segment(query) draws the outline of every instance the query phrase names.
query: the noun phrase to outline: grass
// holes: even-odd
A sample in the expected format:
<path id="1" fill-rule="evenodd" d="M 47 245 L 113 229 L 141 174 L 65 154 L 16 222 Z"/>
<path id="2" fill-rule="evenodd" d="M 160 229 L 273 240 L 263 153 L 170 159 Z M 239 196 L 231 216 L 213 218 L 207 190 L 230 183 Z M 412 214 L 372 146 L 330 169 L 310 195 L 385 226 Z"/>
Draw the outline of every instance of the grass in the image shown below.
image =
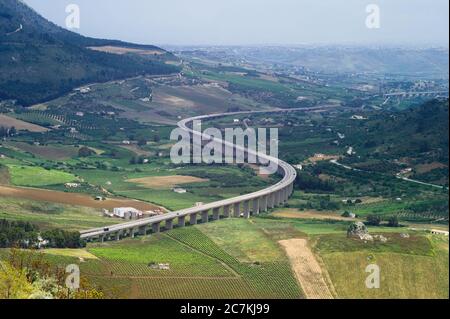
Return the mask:
<path id="1" fill-rule="evenodd" d="M 425 256 L 391 253 L 344 252 L 325 254 L 322 257 L 337 293 L 340 298 L 359 298 L 363 299 L 386 298 L 449 298 L 448 251 L 440 249 L 436 252 L 436 256 Z M 366 266 L 374 263 L 380 267 L 381 275 L 380 289 L 366 289 L 365 280 L 369 274 L 365 272 Z"/>
<path id="2" fill-rule="evenodd" d="M 89 208 L 65 205 L 52 203 L 0 197 L 0 219 L 4 219 L 16 221 L 27 221 L 36 224 L 45 229 L 55 228 L 59 228 L 67 230 L 81 230 L 93 228 L 120 222 L 119 220 L 103 217 L 99 211 Z"/>
<path id="3" fill-rule="evenodd" d="M 89 248 L 88 251 L 96 256 L 109 265 L 116 275 L 141 276 L 172 277 L 233 277 L 234 274 L 216 260 L 207 257 L 165 235 L 149 237 L 140 240 L 131 240 L 118 243 L 108 243 L 104 245 Z M 170 264 L 170 270 L 164 271 L 151 269 L 148 265 L 151 263 L 165 263 Z"/>
<path id="4" fill-rule="evenodd" d="M 283 256 L 275 261 L 247 263 L 238 261 L 235 257 L 227 253 L 222 247 L 218 245 L 200 231 L 203 225 L 193 227 L 177 229 L 171 232 L 170 235 L 185 244 L 225 263 L 237 273 L 252 291 L 252 298 L 285 298 L 289 299 L 302 297 L 302 293 L 294 277 L 287 257 Z M 230 237 L 228 235 L 222 238 L 225 239 Z"/>
<path id="5" fill-rule="evenodd" d="M 236 258 L 241 262 L 267 262 L 276 261 L 284 258 L 284 254 L 280 250 L 277 244 L 266 235 L 263 230 L 256 225 L 252 221 L 244 219 L 230 219 L 217 223 L 211 223 L 203 225 L 200 230 L 225 251 Z"/>
<path id="6" fill-rule="evenodd" d="M 34 187 L 54 185 L 66 183 L 76 181 L 77 179 L 75 175 L 65 172 L 57 170 L 48 170 L 40 167 L 30 166 L 8 165 L 8 167 L 11 179 L 11 183 L 17 186 L 27 186 Z"/>
<path id="7" fill-rule="evenodd" d="M 414 234 L 408 239 L 397 236 L 387 235 L 390 240 L 386 243 L 371 243 L 365 244 L 361 241 L 344 239 L 344 235 L 325 235 L 318 238 L 315 248 L 321 257 L 339 298 L 373 299 L 378 298 L 449 298 L 449 268 L 448 239 L 437 239 Z M 365 283 L 366 279 L 369 274 L 365 271 L 368 264 L 377 264 L 380 268 L 381 280 L 380 289 L 367 289 Z"/>
<path id="8" fill-rule="evenodd" d="M 403 238 L 397 233 L 382 234 L 389 240 L 385 243 L 378 241 L 364 243 L 364 241 L 357 239 L 350 239 L 344 234 L 330 234 L 319 236 L 315 247 L 318 252 L 323 253 L 345 252 L 366 251 L 373 253 L 396 253 L 416 255 L 427 256 L 433 256 L 434 252 L 433 247 L 430 241 L 427 237 L 420 235 L 411 235 L 410 238 Z"/>

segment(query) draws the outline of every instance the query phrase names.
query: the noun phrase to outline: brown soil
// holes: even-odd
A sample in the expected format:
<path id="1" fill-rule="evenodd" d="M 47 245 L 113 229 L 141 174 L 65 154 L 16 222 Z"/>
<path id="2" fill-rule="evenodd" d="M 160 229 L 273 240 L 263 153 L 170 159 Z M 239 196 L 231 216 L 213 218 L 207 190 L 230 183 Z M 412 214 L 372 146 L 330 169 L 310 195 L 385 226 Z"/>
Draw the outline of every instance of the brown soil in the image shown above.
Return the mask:
<path id="1" fill-rule="evenodd" d="M 289 258 L 296 277 L 303 291 L 308 299 L 333 299 L 333 295 L 327 285 L 321 268 L 305 239 L 292 239 L 288 240 L 283 240 L 278 242 L 285 250 Z"/>
<path id="2" fill-rule="evenodd" d="M 415 171 L 416 169 L 417 173 L 422 174 L 427 173 L 435 169 L 444 168 L 445 168 L 448 166 L 438 162 L 432 162 L 434 163 L 424 164 L 420 164 L 416 166 L 415 167 Z"/>
<path id="3" fill-rule="evenodd" d="M 0 126 L 9 127 L 13 127 L 13 126 L 18 130 L 27 130 L 31 132 L 44 132 L 48 131 L 48 129 L 44 127 L 30 123 L 20 120 L 1 114 L 0 115 Z"/>
<path id="4" fill-rule="evenodd" d="M 96 201 L 95 199 L 88 195 L 47 190 L 31 188 L 24 188 L 4 186 L 0 186 L 0 196 L 5 196 L 24 199 L 57 203 L 69 205 L 89 207 L 97 209 L 107 209 L 111 210 L 116 207 L 133 207 L 137 209 L 145 211 L 150 210 L 157 210 L 161 208 L 152 204 L 140 201 L 128 199 L 110 198 L 104 201 Z"/>
<path id="5" fill-rule="evenodd" d="M 109 46 L 102 46 L 98 47 L 89 47 L 89 49 L 96 51 L 105 52 L 113 54 L 123 55 L 124 54 L 132 53 L 140 55 L 159 55 L 164 54 L 164 52 L 160 50 L 154 50 L 136 49 L 123 47 Z"/>

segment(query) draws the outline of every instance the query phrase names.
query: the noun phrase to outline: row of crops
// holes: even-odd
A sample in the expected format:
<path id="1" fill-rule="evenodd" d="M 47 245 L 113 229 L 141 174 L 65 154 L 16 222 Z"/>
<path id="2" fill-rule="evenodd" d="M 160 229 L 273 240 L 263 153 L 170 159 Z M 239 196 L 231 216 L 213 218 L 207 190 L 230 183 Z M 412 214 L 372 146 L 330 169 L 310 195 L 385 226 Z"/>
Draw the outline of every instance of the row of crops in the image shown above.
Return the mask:
<path id="1" fill-rule="evenodd" d="M 240 276 L 245 284 L 250 290 L 254 298 L 302 298 L 301 292 L 292 273 L 290 265 L 287 259 L 275 262 L 253 263 L 241 263 L 233 257 L 228 254 L 205 235 L 194 227 L 189 228 L 182 228 L 171 231 L 169 235 L 183 243 L 201 252 L 217 259 L 228 265 L 231 268 Z"/>

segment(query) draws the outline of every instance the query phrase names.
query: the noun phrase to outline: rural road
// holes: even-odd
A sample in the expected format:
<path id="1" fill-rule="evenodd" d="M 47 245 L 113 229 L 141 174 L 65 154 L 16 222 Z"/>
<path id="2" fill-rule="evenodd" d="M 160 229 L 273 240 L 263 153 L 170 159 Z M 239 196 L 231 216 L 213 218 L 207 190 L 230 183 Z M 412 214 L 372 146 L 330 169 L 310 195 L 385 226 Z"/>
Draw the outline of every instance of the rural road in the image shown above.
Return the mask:
<path id="1" fill-rule="evenodd" d="M 115 233 L 119 235 L 121 231 L 144 227 L 160 223 L 164 221 L 171 221 L 177 218 L 179 219 L 207 211 L 244 203 L 281 192 L 292 186 L 297 176 L 296 169 L 289 164 L 283 161 L 265 154 L 250 150 L 244 150 L 250 154 L 255 155 L 271 163 L 276 163 L 283 174 L 282 180 L 275 184 L 265 189 L 252 193 L 199 206 L 168 213 L 163 215 L 124 223 L 107 227 L 93 229 L 81 232 L 81 239 L 92 239 L 110 235 Z M 250 114 L 275 113 L 304 112 L 311 112 L 324 110 L 334 106 L 325 106 L 306 108 L 280 109 L 259 111 L 247 111 L 224 113 L 205 115 L 189 118 L 182 120 L 178 123 L 179 128 L 194 135 L 199 135 L 205 139 L 209 140 L 242 150 L 243 148 L 234 145 L 217 138 L 211 139 L 211 136 L 195 131 L 188 127 L 188 123 L 198 120 L 204 120 L 228 116 Z"/>
<path id="2" fill-rule="evenodd" d="M 399 179 L 407 182 L 414 183 L 418 184 L 435 188 L 443 189 L 447 189 L 447 188 L 441 185 L 438 185 L 424 182 L 408 178 L 396 175 L 395 177 Z M 358 169 L 340 163 L 336 160 L 331 160 L 330 163 L 331 163 L 338 166 L 348 170 L 363 172 L 365 171 Z"/>

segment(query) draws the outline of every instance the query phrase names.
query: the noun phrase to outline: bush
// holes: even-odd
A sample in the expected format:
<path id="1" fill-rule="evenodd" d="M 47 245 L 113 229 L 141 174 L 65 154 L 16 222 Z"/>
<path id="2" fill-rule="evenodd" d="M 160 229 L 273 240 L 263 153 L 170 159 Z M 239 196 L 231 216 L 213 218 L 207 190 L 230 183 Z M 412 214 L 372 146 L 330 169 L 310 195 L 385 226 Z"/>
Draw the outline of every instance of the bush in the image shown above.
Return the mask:
<path id="1" fill-rule="evenodd" d="M 367 224 L 373 226 L 379 226 L 381 222 L 381 217 L 377 215 L 368 215 L 366 218 Z"/>
<path id="2" fill-rule="evenodd" d="M 394 215 L 396 216 L 393 216 L 389 217 L 388 222 L 388 226 L 391 227 L 400 227 L 398 216 Z"/>
<path id="3" fill-rule="evenodd" d="M 81 147 L 78 152 L 78 156 L 81 157 L 88 157 L 94 155 L 95 153 L 94 151 L 87 147 Z"/>

